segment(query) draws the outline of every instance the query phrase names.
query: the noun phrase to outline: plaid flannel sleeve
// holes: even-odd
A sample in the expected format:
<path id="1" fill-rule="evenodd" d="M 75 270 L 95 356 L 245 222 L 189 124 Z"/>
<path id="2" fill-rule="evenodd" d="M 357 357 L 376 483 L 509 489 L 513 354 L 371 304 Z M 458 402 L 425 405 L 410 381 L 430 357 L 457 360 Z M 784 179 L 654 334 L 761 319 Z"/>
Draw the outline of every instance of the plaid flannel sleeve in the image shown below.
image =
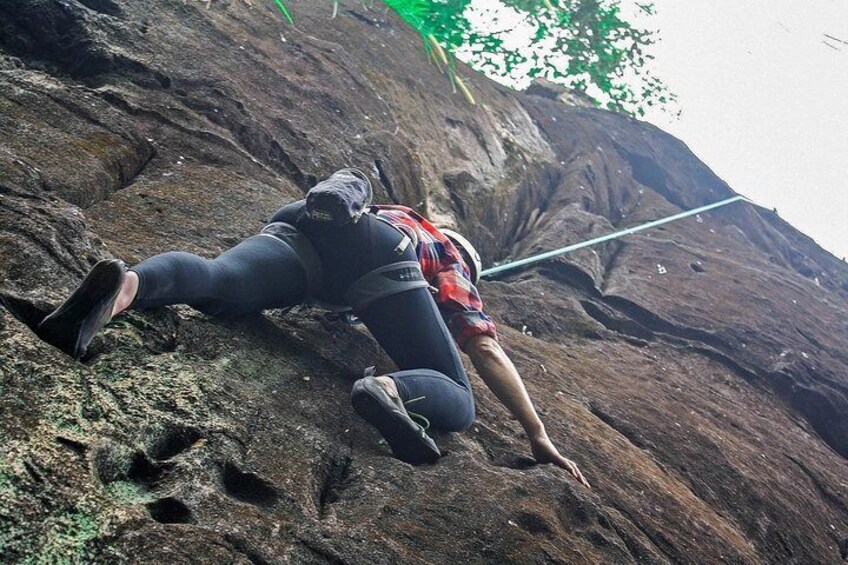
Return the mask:
<path id="1" fill-rule="evenodd" d="M 471 282 L 461 263 L 450 263 L 436 274 L 434 285 L 438 290 L 436 301 L 450 331 L 461 350 L 468 339 L 477 335 L 489 335 L 497 340 L 497 334 L 495 325 L 491 318 L 484 313 L 482 301 L 476 288 Z"/>

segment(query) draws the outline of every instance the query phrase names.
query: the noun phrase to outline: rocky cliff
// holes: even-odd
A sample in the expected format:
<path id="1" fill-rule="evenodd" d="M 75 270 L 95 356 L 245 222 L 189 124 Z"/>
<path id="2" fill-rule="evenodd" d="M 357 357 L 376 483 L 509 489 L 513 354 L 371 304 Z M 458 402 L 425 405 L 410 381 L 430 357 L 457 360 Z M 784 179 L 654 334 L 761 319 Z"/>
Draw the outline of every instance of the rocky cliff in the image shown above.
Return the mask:
<path id="1" fill-rule="evenodd" d="M 343 2 L 335 19 L 330 2 L 291 2 L 297 26 L 285 26 L 272 2 L 232 0 L 0 0 L 0 560 L 38 563 L 839 563 L 848 555 L 848 268 L 770 212 L 743 203 L 567 256 L 481 285 L 483 296 L 556 444 L 579 464 L 595 488 L 582 489 L 561 469 L 533 464 L 520 428 L 473 374 L 479 417 L 470 431 L 437 438 L 447 455 L 436 465 L 415 468 L 394 459 L 348 405 L 350 384 L 368 364 L 387 371 L 392 365 L 366 332 L 304 308 L 224 322 L 181 307 L 119 316 L 95 342 L 89 357 L 77 363 L 38 339 L 32 328 L 71 291 L 97 259 L 114 256 L 130 263 L 175 248 L 212 256 L 259 229 L 269 214 L 339 167 L 355 164 L 372 172 L 380 201 L 409 204 L 443 223 L 455 224 L 479 243 L 487 264 L 563 245 L 731 196 L 733 192 L 679 141 L 637 120 L 563 102 L 563 96 L 546 86 L 518 95 L 477 76 L 470 81 L 482 105 L 471 107 L 426 60 L 417 35 L 378 3 Z"/>

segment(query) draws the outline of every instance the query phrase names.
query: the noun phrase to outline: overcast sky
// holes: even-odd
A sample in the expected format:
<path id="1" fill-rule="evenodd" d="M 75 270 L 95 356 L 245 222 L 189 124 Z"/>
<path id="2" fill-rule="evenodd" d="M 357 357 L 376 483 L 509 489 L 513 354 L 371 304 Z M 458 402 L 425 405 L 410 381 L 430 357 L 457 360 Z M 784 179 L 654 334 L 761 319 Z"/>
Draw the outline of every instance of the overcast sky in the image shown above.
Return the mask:
<path id="1" fill-rule="evenodd" d="M 848 0 L 653 0 L 657 13 L 649 17 L 636 7 L 638 0 L 620 0 L 624 18 L 642 27 L 656 29 L 660 42 L 652 47 L 654 74 L 663 80 L 677 96 L 681 116 L 653 111 L 645 119 L 684 141 L 702 161 L 738 192 L 768 208 L 776 208 L 781 216 L 839 258 L 848 256 Z M 519 14 L 492 0 L 474 0 L 469 14 L 481 29 L 515 29 L 506 39 L 507 45 L 523 49 L 533 29 L 517 24 Z"/>
<path id="2" fill-rule="evenodd" d="M 770 208 L 776 207 L 780 215 L 838 257 L 848 256 L 848 0 L 654 0 L 658 13 L 639 23 L 658 29 L 661 42 L 653 48 L 655 71 L 677 95 L 682 114 L 677 120 L 666 114 L 650 113 L 645 119 L 683 140 L 713 171 L 737 191 Z"/>

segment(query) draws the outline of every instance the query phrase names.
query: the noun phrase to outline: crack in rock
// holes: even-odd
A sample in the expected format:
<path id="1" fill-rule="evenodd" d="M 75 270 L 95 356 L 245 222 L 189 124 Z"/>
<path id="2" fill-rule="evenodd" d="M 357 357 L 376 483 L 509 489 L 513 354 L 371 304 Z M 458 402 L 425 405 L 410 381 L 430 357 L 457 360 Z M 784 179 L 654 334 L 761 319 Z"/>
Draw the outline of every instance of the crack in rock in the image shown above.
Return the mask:
<path id="1" fill-rule="evenodd" d="M 279 493 L 273 485 L 256 474 L 249 472 L 244 472 L 231 462 L 226 462 L 222 470 L 222 482 L 226 493 L 233 498 L 263 508 L 269 508 L 275 505 L 279 499 Z"/>

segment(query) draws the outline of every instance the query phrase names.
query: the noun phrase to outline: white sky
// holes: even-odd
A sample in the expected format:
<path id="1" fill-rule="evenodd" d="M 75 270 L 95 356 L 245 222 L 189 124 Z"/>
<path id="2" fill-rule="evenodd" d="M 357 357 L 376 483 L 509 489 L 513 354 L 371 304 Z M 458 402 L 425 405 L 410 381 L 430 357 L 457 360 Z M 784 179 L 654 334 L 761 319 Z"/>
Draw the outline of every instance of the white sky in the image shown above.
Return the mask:
<path id="1" fill-rule="evenodd" d="M 654 110 L 643 118 L 684 141 L 696 155 L 736 191 L 769 208 L 776 208 L 781 216 L 839 258 L 848 256 L 848 42 L 848 24 L 848 0 L 653 0 L 658 13 L 648 17 L 636 8 L 636 0 L 621 0 L 621 8 L 627 20 L 658 31 L 660 42 L 651 48 L 653 70 L 679 98 L 680 118 Z M 490 0 L 475 0 L 472 4 L 481 28 L 508 29 L 516 24 L 510 10 Z M 509 37 L 520 44 L 527 36 L 526 30 Z M 501 22 L 492 24 L 492 14 L 499 17 Z"/>
<path id="2" fill-rule="evenodd" d="M 683 111 L 679 120 L 657 112 L 646 116 L 647 120 L 684 141 L 712 170 L 735 190 L 768 207 L 776 207 L 780 215 L 838 257 L 848 256 L 848 44 L 825 38 L 824 33 L 848 42 L 848 0 L 655 0 L 657 14 L 642 22 L 659 30 L 660 43 L 653 47 L 655 71 L 678 96 L 678 102 Z"/>

